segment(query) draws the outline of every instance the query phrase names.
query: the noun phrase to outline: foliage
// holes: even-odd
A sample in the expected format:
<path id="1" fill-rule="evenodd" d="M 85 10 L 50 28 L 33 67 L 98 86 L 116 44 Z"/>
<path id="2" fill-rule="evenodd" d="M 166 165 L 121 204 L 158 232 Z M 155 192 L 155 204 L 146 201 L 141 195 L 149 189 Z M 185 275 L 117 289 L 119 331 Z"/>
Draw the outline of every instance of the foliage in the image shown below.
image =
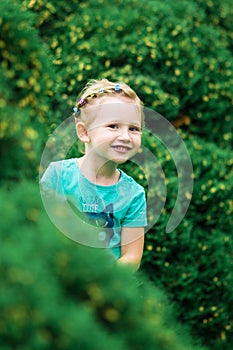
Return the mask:
<path id="1" fill-rule="evenodd" d="M 232 54 L 229 46 L 232 22 L 230 14 L 232 10 L 228 0 L 220 3 L 216 7 L 210 2 L 204 4 L 198 1 L 179 1 L 175 4 L 168 1 L 137 2 L 124 1 L 124 9 L 120 6 L 120 2 L 113 3 L 92 0 L 77 2 L 33 0 L 21 2 L 15 1 L 10 3 L 4 0 L 1 4 L 1 66 L 0 70 L 1 84 L 1 127 L 0 138 L 2 153 L 9 156 L 1 158 L 4 163 L 3 178 L 17 178 L 22 175 L 32 176 L 39 160 L 38 156 L 45 139 L 47 123 L 51 132 L 61 120 L 68 116 L 78 93 L 89 78 L 104 76 L 114 79 L 123 79 L 134 87 L 147 106 L 154 107 L 177 125 L 182 125 L 190 133 L 198 134 L 207 140 L 215 141 L 222 147 L 229 147 L 232 141 Z"/>
<path id="2" fill-rule="evenodd" d="M 232 43 L 233 39 L 232 24 L 232 19 L 233 11 L 232 4 L 231 0 L 223 0 L 225 1 L 220 0 L 210 1 L 204 2 L 200 0 L 195 0 L 199 7 L 205 11 L 206 17 L 206 22 L 216 28 L 221 36 L 221 38 L 226 46 L 232 51 L 233 48 Z"/>
<path id="3" fill-rule="evenodd" d="M 213 350 L 232 349 L 233 310 L 232 243 L 232 151 L 232 64 L 233 7 L 230 0 L 208 0 L 148 1 L 128 0 L 111 2 L 107 0 L 64 1 L 46 0 L 2 1 L 0 5 L 1 36 L 0 97 L 1 121 L 0 137 L 2 173 L 2 180 L 18 180 L 23 177 L 34 178 L 38 167 L 43 146 L 47 138 L 61 121 L 69 115 L 77 95 L 88 79 L 102 77 L 123 80 L 134 88 L 148 107 L 158 110 L 176 126 L 187 146 L 193 162 L 195 183 L 192 201 L 185 219 L 172 233 L 165 234 L 165 228 L 175 203 L 180 176 L 186 177 L 185 170 L 178 177 L 172 154 L 146 130 L 143 136 L 143 144 L 156 158 L 158 162 L 145 164 L 145 170 L 129 162 L 124 169 L 153 194 L 154 200 L 149 209 L 149 219 L 159 216 L 156 225 L 147 233 L 143 264 L 143 268 L 155 284 L 164 288 L 176 305 L 179 318 Z M 20 183 L 9 191 L 1 190 L 2 206 L 1 283 L 0 304 L 3 316 L 0 321 L 1 348 L 72 349 L 79 343 L 82 348 L 93 349 L 93 340 L 95 348 L 129 348 L 192 349 L 188 337 L 179 335 L 184 331 L 175 327 L 174 321 L 160 292 L 145 283 L 138 289 L 130 271 L 111 266 L 105 254 L 91 251 L 61 238 L 43 216 L 34 185 Z M 57 155 L 64 150 L 58 143 L 51 148 Z M 183 191 L 188 200 L 192 195 L 184 186 Z M 144 174 L 149 173 L 153 181 L 152 187 Z M 73 155 L 76 150 L 75 144 L 67 156 Z M 183 210 L 183 203 L 180 203 L 180 214 Z M 138 284 L 145 280 L 141 275 Z M 12 225 L 9 233 L 9 221 Z M 63 142 L 69 144 L 68 138 Z"/>
<path id="4" fill-rule="evenodd" d="M 37 186 L 29 182 L 25 182 L 12 186 L 11 190 L 1 189 L 1 210 L 3 219 L 1 223 L 1 244 L 0 249 L 1 259 L 0 270 L 1 274 L 0 297 L 1 318 L 0 323 L 0 339 L 1 349 L 10 349 L 14 348 L 27 349 L 73 349 L 78 347 L 88 349 L 131 349 L 200 350 L 199 346 L 192 345 L 186 330 L 175 321 L 170 304 L 163 294 L 152 286 L 142 276 L 138 279 L 129 268 L 117 266 L 114 260 L 105 251 L 81 246 L 61 236 L 50 223 L 41 207 Z M 9 231 L 9 219 L 12 224 Z M 18 211 L 19 204 L 22 209 Z"/>
<path id="5" fill-rule="evenodd" d="M 233 302 L 232 292 L 233 286 L 233 263 L 232 259 L 233 241 L 230 228 L 233 224 L 233 204 L 232 199 L 233 185 L 231 180 L 233 175 L 232 162 L 232 153 L 218 149 L 214 144 L 209 143 L 201 144 L 197 137 L 185 140 L 193 162 L 195 180 L 192 200 L 185 218 L 177 228 L 169 234 L 165 233 L 165 228 L 175 202 L 178 185 L 177 176 L 172 160 L 167 150 L 163 150 L 162 146 L 147 136 L 147 141 L 150 146 L 154 143 L 154 152 L 160 161 L 165 174 L 169 174 L 167 178 L 167 199 L 165 207 L 156 224 L 146 235 L 146 246 L 143 259 L 143 268 L 157 285 L 163 286 L 171 297 L 178 305 L 179 318 L 191 326 L 194 334 L 198 334 L 211 349 L 232 349 L 233 316 L 232 312 Z M 155 192 L 159 192 L 159 185 Z M 134 176 L 138 176 L 137 172 Z M 156 175 L 152 173 L 152 177 Z"/>
<path id="6" fill-rule="evenodd" d="M 111 79 L 121 79 L 133 86 L 148 107 L 154 108 L 177 125 L 183 125 L 189 132 L 199 135 L 207 140 L 216 142 L 221 147 L 228 147 L 232 140 L 232 102 L 233 80 L 232 53 L 229 46 L 232 30 L 232 23 L 231 19 L 232 5 L 228 14 L 229 1 L 219 3 L 216 8 L 211 1 L 204 4 L 199 1 L 180 0 L 175 2 L 168 1 L 124 1 L 124 8 L 120 2 L 86 0 L 81 2 L 73 1 L 39 1 L 28 1 L 23 4 L 38 15 L 36 25 L 43 39 L 51 49 L 54 58 L 53 62 L 60 77 L 61 104 L 59 108 L 62 116 L 67 113 L 67 104 L 71 108 L 74 104 L 75 98 L 89 78 L 107 77 Z"/>
<path id="7" fill-rule="evenodd" d="M 22 10 L 21 6 L 14 2 L 2 1 L 0 5 L 0 13 L 1 33 L 0 40 L 1 52 L 0 81 L 1 86 L 0 99 L 1 118 L 0 139 L 1 150 L 2 178 L 12 178 L 16 179 L 21 176 L 31 176 L 36 173 L 36 167 L 38 163 L 41 150 L 47 131 L 45 127 L 45 116 L 48 117 L 50 106 L 49 98 L 53 95 L 53 72 L 51 64 L 49 61 L 48 51 L 39 38 L 37 31 L 33 27 L 33 20 L 34 16 L 28 11 Z"/>

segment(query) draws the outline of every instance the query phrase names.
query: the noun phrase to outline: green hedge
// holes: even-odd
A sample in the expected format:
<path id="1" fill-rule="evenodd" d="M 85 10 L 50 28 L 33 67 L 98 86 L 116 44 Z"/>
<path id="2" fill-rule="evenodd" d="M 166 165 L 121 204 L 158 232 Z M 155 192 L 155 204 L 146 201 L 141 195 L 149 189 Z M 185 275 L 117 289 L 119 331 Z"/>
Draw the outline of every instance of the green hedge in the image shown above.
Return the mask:
<path id="1" fill-rule="evenodd" d="M 88 79 L 100 77 L 122 79 L 134 87 L 148 107 L 154 108 L 177 125 L 181 124 L 190 132 L 198 135 L 207 140 L 216 142 L 221 148 L 229 147 L 232 141 L 232 114 L 233 70 L 232 52 L 229 44 L 233 27 L 231 19 L 232 7 L 229 0 L 218 2 L 216 8 L 211 1 L 206 4 L 194 0 L 162 1 L 124 1 L 124 6 L 119 2 L 86 0 L 81 2 L 71 1 L 41 1 L 23 2 L 29 9 L 37 14 L 37 26 L 41 36 L 50 48 L 53 56 L 53 63 L 59 76 L 61 99 L 60 111 L 61 116 L 67 113 L 67 104 L 72 108 L 77 95 Z"/>
<path id="2" fill-rule="evenodd" d="M 165 229 L 177 195 L 177 188 L 178 184 L 176 170 L 169 154 L 158 142 L 150 140 L 147 134 L 147 141 L 150 146 L 154 143 L 154 152 L 160 160 L 167 179 L 167 201 L 159 219 L 155 225 L 146 235 L 146 242 L 143 260 L 143 268 L 157 285 L 164 287 L 173 300 L 177 303 L 179 318 L 191 326 L 194 334 L 198 334 L 211 349 L 232 349 L 233 317 L 232 313 L 233 301 L 233 263 L 232 259 L 233 245 L 232 232 L 233 220 L 233 203 L 232 198 L 233 188 L 232 179 L 233 175 L 232 162 L 232 152 L 220 150 L 214 144 L 208 143 L 202 144 L 198 138 L 185 139 L 186 145 L 190 153 L 194 169 L 194 188 L 192 200 L 187 213 L 180 225 L 172 232 L 167 234 Z M 159 193 L 159 184 L 154 193 Z M 140 174 L 134 173 L 136 178 Z"/>
<path id="3" fill-rule="evenodd" d="M 219 32 L 224 43 L 232 52 L 233 48 L 232 42 L 233 43 L 232 20 L 233 11 L 232 4 L 231 0 L 217 0 L 204 2 L 201 0 L 194 0 L 202 10 L 204 10 L 206 17 L 206 22 L 211 25 L 215 27 Z"/>
<path id="4" fill-rule="evenodd" d="M 162 286 L 176 304 L 179 318 L 192 328 L 192 332 L 213 350 L 232 349 L 232 313 L 232 213 L 232 154 L 230 150 L 232 139 L 232 6 L 230 0 L 202 1 L 125 1 L 123 7 L 120 2 L 100 1 L 9 1 L 3 0 L 0 5 L 1 38 L 0 95 L 1 121 L 0 135 L 2 179 L 34 178 L 45 141 L 54 128 L 70 114 L 78 93 L 88 79 L 103 76 L 113 79 L 122 79 L 132 85 L 148 107 L 153 107 L 182 129 L 181 133 L 191 155 L 194 167 L 195 183 L 192 201 L 185 219 L 173 233 L 165 234 L 165 227 L 176 199 L 178 182 L 175 166 L 170 154 L 150 134 L 144 133 L 143 144 L 154 153 L 164 169 L 168 194 L 166 204 L 157 223 L 146 235 L 146 244 L 143 260 L 143 268 L 156 285 Z M 100 254 L 87 256 L 86 251 L 57 237 L 53 227 L 42 216 L 35 189 L 26 184 L 14 188 L 16 194 L 2 191 L 2 224 L 3 235 L 1 247 L 3 284 L 0 302 L 5 316 L 0 322 L 0 329 L 6 350 L 19 344 L 20 348 L 72 348 L 78 342 L 88 348 L 93 346 L 85 329 L 95 331 L 96 349 L 104 341 L 106 348 L 136 348 L 137 341 L 149 349 L 156 347 L 170 349 L 173 342 L 181 350 L 184 339 L 163 326 L 167 316 L 158 308 L 161 298 L 159 291 L 145 287 L 140 290 L 148 296 L 140 305 L 141 296 L 135 290 L 136 283 L 128 271 L 114 270 L 114 278 L 105 268 L 107 259 Z M 159 168 L 152 169 L 152 177 L 159 183 L 152 188 L 156 200 L 150 216 L 164 200 L 158 177 Z M 147 188 L 146 179 L 141 170 L 129 163 L 125 165 L 126 170 Z M 127 322 L 130 326 L 126 334 L 122 326 L 122 300 L 126 300 L 129 305 Z M 80 332 L 76 334 L 73 319 L 79 324 Z M 112 304 L 109 300 L 114 295 L 117 304 Z M 78 293 L 77 280 L 83 287 Z M 9 221 L 12 225 L 9 233 Z M 185 192 L 189 199 L 191 194 Z M 41 251 L 35 250 L 39 246 Z"/>
<path id="5" fill-rule="evenodd" d="M 136 275 L 129 268 L 117 266 L 113 260 L 105 251 L 81 246 L 62 236 L 50 222 L 41 206 L 38 187 L 30 182 L 25 182 L 11 187 L 11 191 L 1 188 L 1 238 L 0 253 L 1 257 L 0 270 L 1 275 L 0 294 L 0 307 L 1 311 L 0 328 L 0 348 L 6 350 L 14 348 L 43 350 L 52 348 L 65 350 L 77 348 L 86 349 L 127 349 L 196 350 L 202 350 L 199 346 L 191 345 L 191 340 L 185 327 L 178 324 L 174 317 L 170 303 L 162 292 L 150 285 L 142 275 Z"/>
<path id="6" fill-rule="evenodd" d="M 55 94 L 54 73 L 53 68 L 49 59 L 49 51 L 39 37 L 37 31 L 33 28 L 34 24 L 34 17 L 30 11 L 23 10 L 19 3 L 16 2 L 2 1 L 0 5 L 0 21 L 1 25 L 0 44 L 1 50 L 0 57 L 1 61 L 0 72 L 0 84 L 1 88 L 0 97 L 1 123 L 0 134 L 0 144 L 2 152 L 0 160 L 2 165 L 1 178 L 5 178 L 17 179 L 22 176 L 33 177 L 37 172 L 37 167 L 40 157 L 41 149 L 48 132 L 46 129 L 45 119 L 51 117 L 50 106 L 51 97 Z"/>
<path id="7" fill-rule="evenodd" d="M 0 6 L 1 37 L 0 41 L 1 51 L 0 83 L 1 87 L 0 101 L 1 117 L 0 142 L 3 153 L 0 160 L 3 165 L 2 177 L 16 179 L 20 176 L 34 176 L 39 160 L 40 152 L 48 134 L 63 120 L 70 114 L 78 93 L 88 79 L 103 76 L 113 79 L 123 79 L 135 88 L 147 106 L 156 109 L 177 125 L 181 125 L 190 133 L 199 135 L 202 139 L 216 142 L 221 148 L 231 147 L 232 137 L 232 55 L 230 43 L 232 34 L 231 8 L 229 0 L 218 1 L 216 7 L 210 2 L 204 4 L 198 1 L 159 2 L 125 1 L 123 9 L 119 2 L 114 4 L 109 1 L 100 2 L 91 0 L 79 2 L 73 1 L 16 1 L 11 2 L 4 0 Z"/>

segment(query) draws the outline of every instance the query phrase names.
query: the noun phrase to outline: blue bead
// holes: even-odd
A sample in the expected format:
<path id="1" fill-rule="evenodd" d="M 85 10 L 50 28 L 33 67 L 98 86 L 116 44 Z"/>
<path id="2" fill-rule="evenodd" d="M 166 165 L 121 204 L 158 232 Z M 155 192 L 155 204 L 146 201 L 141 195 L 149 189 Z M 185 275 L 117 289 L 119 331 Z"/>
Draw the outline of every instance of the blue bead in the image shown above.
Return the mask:
<path id="1" fill-rule="evenodd" d="M 120 84 L 116 84 L 115 89 L 116 92 L 122 91 L 121 90 Z"/>

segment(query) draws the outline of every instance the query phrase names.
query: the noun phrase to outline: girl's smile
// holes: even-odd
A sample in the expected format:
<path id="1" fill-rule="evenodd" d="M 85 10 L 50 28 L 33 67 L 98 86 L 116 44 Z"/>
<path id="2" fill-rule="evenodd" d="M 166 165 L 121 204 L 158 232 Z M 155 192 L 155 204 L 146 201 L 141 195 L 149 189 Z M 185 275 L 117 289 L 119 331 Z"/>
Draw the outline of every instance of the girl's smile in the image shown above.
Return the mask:
<path id="1" fill-rule="evenodd" d="M 131 150 L 132 148 L 126 146 L 122 146 L 121 145 L 117 146 L 112 146 L 112 148 L 116 151 L 120 153 L 125 153 Z"/>

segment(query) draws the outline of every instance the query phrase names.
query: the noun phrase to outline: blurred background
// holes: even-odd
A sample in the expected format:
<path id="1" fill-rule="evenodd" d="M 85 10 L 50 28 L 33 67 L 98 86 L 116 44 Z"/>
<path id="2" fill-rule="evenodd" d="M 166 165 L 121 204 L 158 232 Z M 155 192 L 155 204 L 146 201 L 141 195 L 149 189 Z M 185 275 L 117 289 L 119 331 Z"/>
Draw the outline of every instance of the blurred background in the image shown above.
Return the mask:
<path id="1" fill-rule="evenodd" d="M 0 4 L 0 47 L 1 51 L 0 80 L 1 209 L 0 282 L 0 344 L 1 349 L 95 349 L 147 349 L 182 350 L 193 349 L 230 350 L 233 345 L 233 240 L 232 234 L 233 190 L 233 114 L 232 110 L 233 92 L 233 8 L 231 0 L 128 1 L 90 0 L 78 1 L 52 0 L 10 1 L 2 0 Z M 157 222 L 146 235 L 145 247 L 141 269 L 135 276 L 129 268 L 116 267 L 104 251 L 81 246 L 64 237 L 51 223 L 41 203 L 38 184 L 38 176 L 40 160 L 47 139 L 61 122 L 70 116 L 78 94 L 88 80 L 100 78 L 124 81 L 135 90 L 146 106 L 165 116 L 176 128 L 186 145 L 194 168 L 194 192 L 186 194 L 188 199 L 193 196 L 188 211 L 180 225 L 168 235 L 164 232 L 177 195 L 177 172 L 169 151 L 145 129 L 142 142 L 157 157 L 166 177 L 167 197 L 165 206 Z M 140 169 L 129 163 L 124 167 L 136 180 L 146 187 L 146 180 Z M 155 202 L 159 200 L 159 186 L 154 186 Z M 75 144 L 67 156 L 79 153 Z"/>

